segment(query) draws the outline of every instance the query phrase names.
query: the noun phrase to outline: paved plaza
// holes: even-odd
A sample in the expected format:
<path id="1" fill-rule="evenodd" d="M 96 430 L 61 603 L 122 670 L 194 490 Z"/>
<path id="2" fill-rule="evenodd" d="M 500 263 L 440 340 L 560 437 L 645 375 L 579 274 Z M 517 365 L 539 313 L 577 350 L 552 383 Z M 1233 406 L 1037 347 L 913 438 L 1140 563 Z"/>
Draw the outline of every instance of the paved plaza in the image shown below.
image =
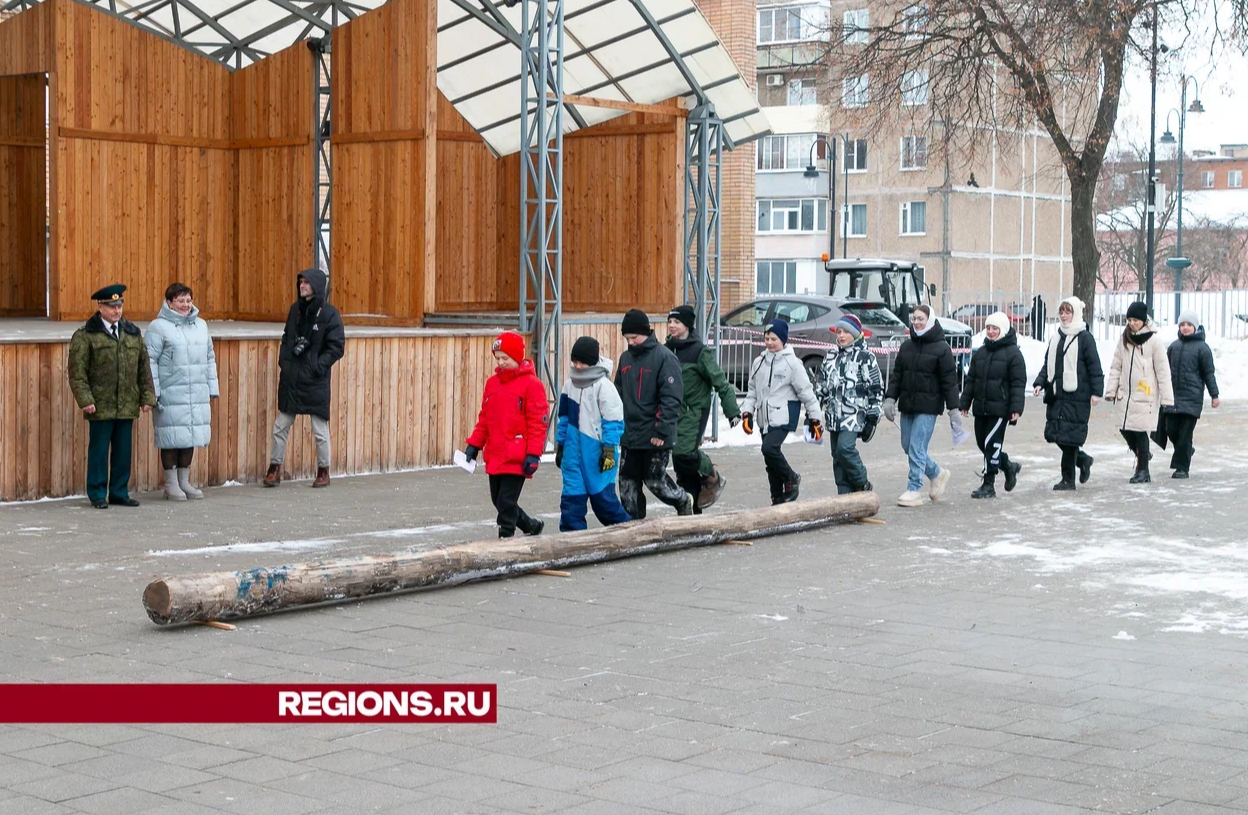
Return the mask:
<path id="1" fill-rule="evenodd" d="M 232 633 L 201 627 L 159 629 L 144 615 L 139 595 L 152 576 L 435 546 L 494 536 L 485 478 L 453 469 L 334 480 L 330 490 L 310 490 L 308 482 L 210 489 L 206 501 L 175 505 L 146 494 L 141 509 L 98 512 L 77 499 L 0 507 L 0 680 L 7 682 L 497 682 L 497 726 L 0 726 L 0 815 L 78 812 L 159 815 L 336 813 L 844 813 L 848 815 L 1138 813 L 1205 815 L 1248 811 L 1248 492 L 1248 404 L 1205 411 L 1191 481 L 1173 482 L 1158 449 L 1152 485 L 1128 486 L 1131 464 L 1108 407 L 1098 409 L 1088 450 L 1097 458 L 1091 483 L 1077 492 L 1056 494 L 1057 450 L 1042 443 L 1040 401 L 1029 399 L 1027 414 L 1006 445 L 1024 468 L 1017 491 L 991 501 L 972 501 L 979 459 L 972 442 L 953 451 L 943 424 L 932 449 L 955 474 L 946 500 L 920 509 L 897 508 L 905 472 L 896 429 L 886 426 L 864 451 L 887 525 L 851 524 L 739 546 L 719 546 L 576 569 L 570 579 L 530 576 L 242 621 Z M 717 511 L 764 505 L 767 486 L 758 449 L 735 447 L 712 452 L 731 482 Z M 788 448 L 810 497 L 834 492 L 827 448 L 796 444 Z M 548 463 L 525 492 L 523 506 L 557 527 L 559 473 Z"/>

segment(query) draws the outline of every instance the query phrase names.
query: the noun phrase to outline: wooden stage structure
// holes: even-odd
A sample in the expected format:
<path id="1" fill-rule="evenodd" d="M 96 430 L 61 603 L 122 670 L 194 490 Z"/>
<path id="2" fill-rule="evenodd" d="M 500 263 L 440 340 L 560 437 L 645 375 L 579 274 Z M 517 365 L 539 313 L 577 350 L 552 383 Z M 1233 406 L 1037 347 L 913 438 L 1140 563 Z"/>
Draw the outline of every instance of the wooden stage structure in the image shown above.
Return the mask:
<path id="1" fill-rule="evenodd" d="M 192 478 L 202 485 L 257 481 L 267 468 L 270 427 L 276 412 L 277 344 L 299 270 L 315 265 L 318 116 L 317 54 L 302 41 L 237 71 L 96 7 L 71 0 L 45 0 L 0 23 L 0 502 L 83 493 L 87 427 L 69 392 L 65 371 L 69 335 L 94 309 L 90 292 L 113 281 L 127 284 L 126 317 L 139 322 L 155 317 L 169 282 L 189 284 L 214 336 L 222 394 L 214 409 L 212 445 L 196 455 Z M 332 429 L 334 474 L 392 471 L 446 463 L 471 427 L 490 366 L 491 331 L 423 327 L 426 316 L 518 311 L 521 154 L 497 157 L 436 85 L 437 4 L 429 0 L 394 0 L 329 31 L 334 96 L 329 138 L 334 173 L 326 178 L 332 200 L 331 297 L 348 326 L 346 356 L 334 371 Z M 634 306 L 661 313 L 682 299 L 687 106 L 675 98 L 659 104 L 624 106 L 628 114 L 566 134 L 563 152 L 563 311 L 618 314 Z M 134 488 L 154 489 L 160 476 L 149 418 L 136 421 Z M 289 477 L 311 476 L 315 465 L 312 440 L 301 417 L 286 457 Z M 619 355 L 618 327 L 569 325 L 562 328 L 565 350 L 583 332 L 599 336 L 605 354 Z M 47 321 L 39 331 L 27 331 L 29 317 Z"/>

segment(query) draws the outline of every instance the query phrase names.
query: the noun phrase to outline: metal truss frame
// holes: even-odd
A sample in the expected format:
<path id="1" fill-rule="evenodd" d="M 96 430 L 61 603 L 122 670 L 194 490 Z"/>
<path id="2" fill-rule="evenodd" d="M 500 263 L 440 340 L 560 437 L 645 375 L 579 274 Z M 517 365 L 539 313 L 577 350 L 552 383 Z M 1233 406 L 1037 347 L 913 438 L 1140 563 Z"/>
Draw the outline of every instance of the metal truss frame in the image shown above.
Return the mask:
<path id="1" fill-rule="evenodd" d="M 314 61 L 313 72 L 313 191 L 314 245 L 313 266 L 326 272 L 331 288 L 333 283 L 330 247 L 332 192 L 332 153 L 330 141 L 331 136 L 332 102 L 331 57 L 332 37 L 328 33 L 324 37 L 307 41 Z"/>
<path id="2" fill-rule="evenodd" d="M 521 103 L 521 226 L 519 319 L 521 330 L 531 333 L 537 373 L 549 390 L 553 414 L 561 385 L 562 361 L 563 133 L 564 0 L 521 0 L 523 33 L 519 36 L 522 60 Z"/>
<path id="3" fill-rule="evenodd" d="M 721 203 L 722 157 L 727 138 L 723 122 L 716 114 L 713 104 L 705 102 L 689 113 L 685 145 L 684 194 L 683 288 L 685 301 L 693 304 L 696 314 L 695 326 L 699 335 L 713 350 L 717 362 L 721 361 L 722 335 L 720 324 L 721 255 Z M 712 437 L 718 437 L 718 413 L 712 402 Z"/>

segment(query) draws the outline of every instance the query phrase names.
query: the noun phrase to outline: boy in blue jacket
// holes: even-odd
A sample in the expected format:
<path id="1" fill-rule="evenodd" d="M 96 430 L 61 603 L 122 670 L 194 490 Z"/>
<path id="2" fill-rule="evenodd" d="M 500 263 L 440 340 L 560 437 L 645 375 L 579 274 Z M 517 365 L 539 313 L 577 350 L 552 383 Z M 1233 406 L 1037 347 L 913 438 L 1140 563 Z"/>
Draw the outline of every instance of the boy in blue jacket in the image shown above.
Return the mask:
<path id="1" fill-rule="evenodd" d="M 581 337 L 574 343 L 571 353 L 572 371 L 560 394 L 556 438 L 556 466 L 560 468 L 563 478 L 560 531 L 586 530 L 587 500 L 600 523 L 607 526 L 632 520 L 617 498 L 614 487 L 617 474 L 618 448 L 624 428 L 622 403 L 616 388 L 610 380 L 611 360 L 600 358 L 598 342 L 590 337 Z"/>

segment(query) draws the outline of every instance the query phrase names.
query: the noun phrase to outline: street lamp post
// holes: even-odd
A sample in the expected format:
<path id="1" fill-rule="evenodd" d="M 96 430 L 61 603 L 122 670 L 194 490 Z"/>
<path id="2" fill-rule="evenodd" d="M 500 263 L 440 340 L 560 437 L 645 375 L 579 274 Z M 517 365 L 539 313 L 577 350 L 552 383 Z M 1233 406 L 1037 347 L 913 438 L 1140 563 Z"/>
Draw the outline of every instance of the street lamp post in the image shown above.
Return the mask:
<path id="1" fill-rule="evenodd" d="M 1152 45 L 1150 59 L 1150 118 L 1149 161 L 1146 200 L 1146 216 L 1147 220 L 1146 241 L 1146 303 L 1149 313 L 1153 311 L 1154 281 L 1155 223 L 1156 162 L 1155 146 L 1156 142 L 1155 124 L 1156 114 L 1157 59 L 1158 45 L 1158 10 L 1154 4 L 1152 23 Z"/>
<path id="2" fill-rule="evenodd" d="M 1167 129 L 1160 139 L 1160 144 L 1175 144 L 1175 139 L 1169 128 L 1170 114 L 1178 113 L 1179 125 L 1177 144 L 1178 150 L 1178 191 L 1176 244 L 1175 255 L 1166 261 L 1167 266 L 1173 270 L 1175 286 L 1175 315 L 1176 325 L 1181 309 L 1181 299 L 1183 270 L 1191 265 L 1191 261 L 1182 254 L 1182 227 L 1184 184 L 1184 146 L 1185 122 L 1187 112 L 1203 113 L 1204 109 L 1199 97 L 1199 89 L 1197 81 L 1193 77 L 1182 76 L 1182 84 L 1180 106 L 1177 111 L 1172 109 L 1167 116 Z M 1189 80 L 1195 87 L 1195 98 L 1189 107 L 1187 103 L 1187 87 Z"/>
<path id="3" fill-rule="evenodd" d="M 828 225 L 830 235 L 829 258 L 835 258 L 835 229 L 832 223 L 836 207 L 836 153 L 835 144 L 827 136 L 817 135 L 811 147 L 808 159 L 808 165 L 803 175 L 811 185 L 811 190 L 814 191 L 814 182 L 818 179 L 819 171 L 815 163 L 814 152 L 820 142 L 824 143 L 830 152 Z"/>

